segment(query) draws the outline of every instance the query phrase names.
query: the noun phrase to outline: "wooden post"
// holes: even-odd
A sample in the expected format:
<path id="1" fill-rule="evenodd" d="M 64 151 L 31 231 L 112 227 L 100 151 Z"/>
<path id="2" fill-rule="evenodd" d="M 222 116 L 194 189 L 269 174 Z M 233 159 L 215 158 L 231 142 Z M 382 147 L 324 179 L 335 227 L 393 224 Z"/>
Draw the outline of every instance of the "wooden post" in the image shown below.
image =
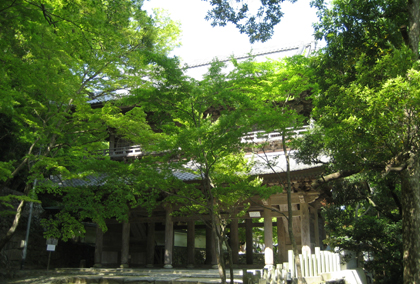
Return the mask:
<path id="1" fill-rule="evenodd" d="M 272 267 L 274 263 L 273 248 L 273 238 L 272 225 L 271 210 L 266 208 L 264 210 L 264 240 L 265 248 L 264 253 L 265 263 L 265 267 Z M 270 204 L 265 205 L 270 207 Z"/>
<path id="2" fill-rule="evenodd" d="M 128 268 L 129 266 L 129 253 L 130 233 L 130 222 L 128 221 L 123 221 L 122 226 L 122 240 L 121 259 L 121 263 L 120 267 L 123 268 Z"/>
<path id="3" fill-rule="evenodd" d="M 309 256 L 311 254 L 311 250 L 310 229 L 310 220 L 309 207 L 307 202 L 302 202 L 304 203 L 300 203 L 301 223 L 301 234 L 302 254 L 305 250 Z"/>
<path id="4" fill-rule="evenodd" d="M 148 223 L 147 232 L 147 239 L 146 258 L 146 267 L 151 268 L 154 266 L 155 243 L 155 223 L 151 222 Z"/>
<path id="5" fill-rule="evenodd" d="M 315 221 L 314 219 L 315 237 L 315 247 L 320 247 L 320 240 L 319 223 L 318 210 L 316 209 L 314 209 L 314 213 Z"/>
<path id="6" fill-rule="evenodd" d="M 232 251 L 232 258 L 233 264 L 238 264 L 239 262 L 239 248 L 238 229 L 238 219 L 232 219 L 231 224 L 230 231 L 231 235 L 230 238 L 230 244 Z"/>
<path id="7" fill-rule="evenodd" d="M 252 225 L 252 219 L 247 219 L 245 220 L 246 236 L 246 264 L 253 264 L 253 244 Z"/>
<path id="8" fill-rule="evenodd" d="M 49 251 L 48 259 L 47 266 L 47 272 L 49 270 L 51 255 L 51 251 Z"/>
<path id="9" fill-rule="evenodd" d="M 187 268 L 192 268 L 194 267 L 195 259 L 195 221 L 188 221 L 187 226 Z"/>
<path id="10" fill-rule="evenodd" d="M 218 243 L 216 243 L 216 241 L 218 242 L 212 230 L 210 231 L 211 241 L 211 265 L 213 269 L 218 269 L 217 258 L 216 250 L 218 250 L 219 250 L 219 252 L 220 257 L 223 257 L 221 248 L 220 251 L 219 249 Z"/>
<path id="11" fill-rule="evenodd" d="M 95 268 L 99 268 L 102 267 L 102 261 L 103 243 L 103 232 L 99 225 L 97 223 L 96 228 L 96 234 L 95 247 L 94 262 L 94 266 Z"/>
<path id="12" fill-rule="evenodd" d="M 166 209 L 165 230 L 165 242 L 164 263 L 164 268 L 169 268 L 167 269 L 173 268 L 172 264 L 173 248 L 173 240 L 174 236 L 173 229 L 173 223 L 172 218 L 170 215 L 172 211 L 170 207 L 169 207 L 167 208 Z"/>
<path id="13" fill-rule="evenodd" d="M 212 234 L 211 224 L 207 223 L 209 224 L 206 224 L 206 255 L 205 264 L 212 264 L 212 255 L 213 245 L 212 238 L 213 232 Z"/>
<path id="14" fill-rule="evenodd" d="M 277 227 L 278 247 L 278 251 L 279 261 L 280 263 L 287 262 L 287 257 L 288 257 L 287 253 L 286 244 L 286 236 L 285 225 L 283 221 L 283 217 L 278 217 L 277 220 Z"/>

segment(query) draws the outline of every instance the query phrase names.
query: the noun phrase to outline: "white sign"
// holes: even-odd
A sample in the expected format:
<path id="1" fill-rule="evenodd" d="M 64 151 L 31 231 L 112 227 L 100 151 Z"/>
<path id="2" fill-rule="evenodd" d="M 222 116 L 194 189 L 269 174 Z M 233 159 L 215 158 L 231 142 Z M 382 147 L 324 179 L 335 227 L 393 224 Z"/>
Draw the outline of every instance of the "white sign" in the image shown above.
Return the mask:
<path id="1" fill-rule="evenodd" d="M 257 218 L 261 217 L 261 215 L 259 211 L 255 211 L 253 212 L 249 212 L 249 216 L 252 218 L 258 217 Z"/>
<path id="2" fill-rule="evenodd" d="M 57 246 L 48 244 L 47 247 L 47 251 L 55 251 L 55 247 Z"/>

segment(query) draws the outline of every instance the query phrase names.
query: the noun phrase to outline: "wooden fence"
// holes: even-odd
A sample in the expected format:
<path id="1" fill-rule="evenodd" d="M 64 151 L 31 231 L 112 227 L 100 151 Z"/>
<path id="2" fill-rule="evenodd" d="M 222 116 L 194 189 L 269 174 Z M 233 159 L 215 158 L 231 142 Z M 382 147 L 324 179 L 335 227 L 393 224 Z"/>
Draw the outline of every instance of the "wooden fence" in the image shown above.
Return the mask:
<path id="1" fill-rule="evenodd" d="M 329 251 L 321 251 L 319 247 L 316 247 L 314 253 L 309 255 L 305 253 L 298 255 L 301 263 L 302 275 L 304 277 L 313 277 L 320 276 L 324 273 L 339 271 L 341 271 L 340 254 Z M 253 284 L 268 283 L 286 283 L 289 271 L 291 278 L 296 278 L 297 274 L 293 251 L 289 249 L 288 254 L 288 260 L 290 261 L 282 264 L 277 264 L 276 266 L 269 269 L 266 268 L 262 271 L 254 271 L 254 273 L 248 272 L 245 268 L 243 272 L 243 283 Z M 345 282 L 336 282 L 340 284 Z"/>
<path id="2" fill-rule="evenodd" d="M 340 254 L 329 251 L 321 251 L 319 247 L 316 247 L 314 253 L 308 255 L 307 253 L 299 254 L 299 258 L 301 263 L 302 277 L 309 277 L 318 276 L 323 273 L 339 271 L 341 270 L 340 258 Z M 283 269 L 286 265 L 290 270 L 293 277 L 297 277 L 296 266 L 294 259 L 294 255 L 292 250 L 288 250 L 288 258 L 289 262 L 283 264 Z M 289 264 L 292 263 L 292 265 Z"/>

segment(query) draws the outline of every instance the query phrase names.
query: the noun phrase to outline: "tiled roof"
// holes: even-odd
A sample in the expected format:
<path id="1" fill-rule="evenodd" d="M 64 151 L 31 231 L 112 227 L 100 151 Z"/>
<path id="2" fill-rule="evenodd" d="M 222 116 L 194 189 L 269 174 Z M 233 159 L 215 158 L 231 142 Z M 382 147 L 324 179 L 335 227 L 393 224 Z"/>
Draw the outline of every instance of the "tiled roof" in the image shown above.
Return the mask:
<path id="1" fill-rule="evenodd" d="M 251 52 L 252 56 L 262 56 L 285 53 L 289 51 L 293 51 L 293 54 L 300 54 L 306 49 L 304 48 L 309 48 L 309 50 L 311 46 L 311 42 L 307 44 L 297 44 L 289 46 L 273 48 L 269 49 L 259 50 L 255 52 Z M 213 59 L 209 59 L 211 60 L 205 60 L 200 62 L 196 62 L 191 64 L 187 64 L 187 68 L 194 68 L 207 65 L 210 65 Z M 238 55 L 234 55 L 234 58 L 238 60 L 243 59 L 249 58 L 250 57 L 250 53 L 245 53 L 247 54 Z M 217 59 L 220 61 L 225 62 L 226 62 L 231 60 L 231 56 L 223 56 Z"/>
<path id="2" fill-rule="evenodd" d="M 200 177 L 199 175 L 188 172 L 183 172 L 176 170 L 178 171 L 173 171 L 173 175 L 177 178 L 185 181 L 198 180 L 200 179 Z"/>
<path id="3" fill-rule="evenodd" d="M 273 173 L 273 168 L 278 173 L 286 171 L 286 160 L 283 152 L 273 152 L 275 153 L 259 154 L 250 154 L 245 156 L 246 158 L 255 162 L 255 164 L 249 174 L 252 175 L 261 175 Z M 74 187 L 97 186 L 103 185 L 106 181 L 106 175 L 98 176 L 92 176 L 94 175 L 81 179 L 62 180 L 56 176 L 51 176 L 50 181 L 61 187 Z M 184 181 L 200 180 L 201 179 L 200 175 L 192 173 L 191 170 L 197 170 L 197 164 L 191 162 L 185 166 L 188 170 L 183 171 L 178 169 L 173 171 L 172 174 L 177 178 Z M 316 164 L 308 165 L 297 162 L 293 157 L 294 151 L 290 151 L 290 170 L 293 172 L 307 169 L 320 167 L 322 164 Z M 272 169 L 268 166 L 268 162 L 272 165 Z"/>
<path id="4" fill-rule="evenodd" d="M 75 179 L 63 180 L 58 176 L 50 176 L 49 180 L 60 187 L 73 187 L 92 186 L 98 186 L 103 185 L 106 181 L 106 177 L 105 175 L 99 176 L 90 175 L 82 179 Z"/>
<path id="5" fill-rule="evenodd" d="M 204 75 L 208 70 L 209 66 L 215 57 L 222 62 L 226 62 L 227 64 L 223 72 L 227 73 L 234 68 L 232 63 L 230 61 L 233 56 L 239 62 L 251 57 L 254 56 L 257 62 L 266 61 L 268 57 L 275 60 L 296 55 L 303 55 L 308 56 L 316 50 L 317 46 L 317 42 L 312 42 L 308 43 L 301 43 L 287 46 L 271 48 L 267 49 L 262 49 L 248 53 L 240 55 L 226 55 L 216 56 L 199 61 L 186 64 L 186 74 L 189 76 L 198 80 L 202 80 Z"/>
<path id="6" fill-rule="evenodd" d="M 250 160 L 252 159 L 255 163 L 255 164 L 249 175 L 257 175 L 274 173 L 273 170 L 278 173 L 282 172 L 286 172 L 287 168 L 285 155 L 284 152 L 273 152 L 275 153 L 257 154 L 251 154 L 244 156 Z M 313 164 L 309 165 L 297 162 L 293 155 L 296 151 L 290 151 L 289 153 L 290 171 L 298 171 L 313 168 L 320 167 L 322 164 Z M 268 166 L 271 165 L 271 167 Z"/>
<path id="7" fill-rule="evenodd" d="M 220 61 L 229 63 L 233 55 L 236 60 L 241 61 L 254 56 L 257 62 L 265 61 L 268 57 L 275 60 L 296 55 L 301 55 L 310 56 L 313 52 L 317 50 L 317 46 L 318 42 L 313 41 L 311 42 L 303 42 L 287 45 L 288 46 L 267 47 L 254 50 L 248 53 L 236 55 L 226 54 L 204 58 L 198 61 L 193 62 L 189 62 L 185 64 L 187 75 L 198 80 L 203 80 L 202 75 L 206 73 L 211 63 L 215 57 Z M 91 100 L 87 103 L 94 104 L 117 99 L 126 92 L 122 91 L 119 95 L 109 95 L 96 99 Z M 228 64 L 226 71 L 232 70 L 232 64 Z"/>

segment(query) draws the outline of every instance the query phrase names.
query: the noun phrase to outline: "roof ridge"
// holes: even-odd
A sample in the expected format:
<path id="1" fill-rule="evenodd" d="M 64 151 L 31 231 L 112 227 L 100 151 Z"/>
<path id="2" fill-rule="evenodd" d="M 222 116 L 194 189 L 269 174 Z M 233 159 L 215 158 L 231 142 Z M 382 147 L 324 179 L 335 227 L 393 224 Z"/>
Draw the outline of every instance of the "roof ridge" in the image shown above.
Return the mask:
<path id="1" fill-rule="evenodd" d="M 305 43 L 293 44 L 281 47 L 273 48 L 273 47 L 266 49 L 259 49 L 257 52 L 253 53 L 252 49 L 251 51 L 247 53 L 243 53 L 237 56 L 233 55 L 234 59 L 242 59 L 249 58 L 251 54 L 251 56 L 258 56 L 275 53 L 283 51 L 288 51 L 297 49 L 302 48 L 308 46 L 312 44 L 312 42 L 307 42 L 309 43 Z M 209 59 L 207 60 L 195 63 L 190 64 L 186 63 L 185 65 L 187 69 L 190 69 L 203 66 L 210 65 L 213 60 L 214 59 Z M 221 59 L 218 59 L 219 61 L 224 62 L 230 61 L 232 57 L 230 56 L 225 56 Z M 217 59 L 217 56 L 213 57 Z"/>

